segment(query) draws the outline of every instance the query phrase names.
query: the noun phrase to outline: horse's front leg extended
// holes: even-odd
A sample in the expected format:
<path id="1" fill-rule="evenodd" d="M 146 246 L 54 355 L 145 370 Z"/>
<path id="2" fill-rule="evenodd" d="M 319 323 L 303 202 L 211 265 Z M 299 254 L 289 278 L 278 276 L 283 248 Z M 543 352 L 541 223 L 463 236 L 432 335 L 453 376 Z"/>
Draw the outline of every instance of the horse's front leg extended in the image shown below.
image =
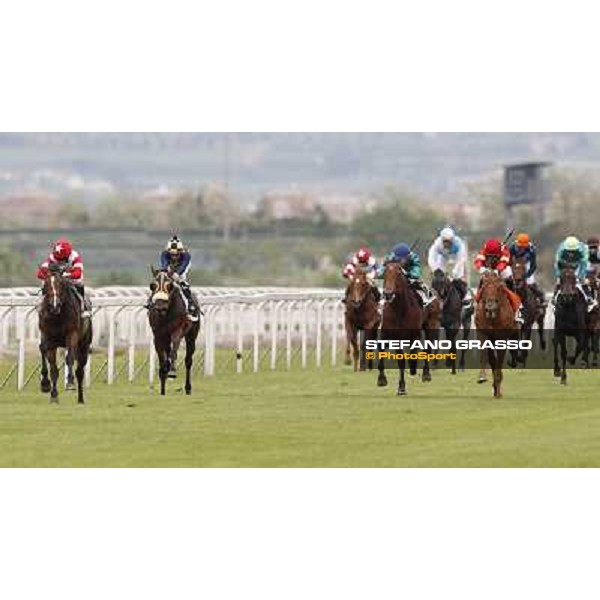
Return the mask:
<path id="1" fill-rule="evenodd" d="M 177 374 L 177 359 L 178 353 L 182 338 L 182 331 L 177 331 L 172 337 L 170 354 L 169 357 L 170 366 L 168 374 L 168 377 L 172 379 L 176 378 Z"/>
<path id="2" fill-rule="evenodd" d="M 405 373 L 406 361 L 402 359 L 398 361 L 399 377 L 399 381 L 397 395 L 402 396 L 408 395 L 407 394 L 405 377 Z"/>
<path id="3" fill-rule="evenodd" d="M 388 381 L 385 372 L 384 359 L 380 358 L 378 362 L 378 369 L 379 373 L 378 377 L 377 384 L 380 387 L 384 387 L 388 385 Z"/>
<path id="4" fill-rule="evenodd" d="M 50 369 L 50 373 L 51 387 L 50 391 L 52 403 L 58 403 L 58 390 L 57 385 L 59 373 L 57 362 L 57 350 L 56 348 L 48 350 L 46 354 Z"/>
<path id="5" fill-rule="evenodd" d="M 160 393 L 163 397 L 166 393 L 166 382 L 168 374 L 170 369 L 169 360 L 169 354 L 168 345 L 166 348 L 161 344 L 155 342 L 155 348 L 158 356 L 159 362 Z"/>
<path id="6" fill-rule="evenodd" d="M 41 373 L 40 388 L 42 393 L 50 393 L 51 389 L 51 384 L 48 375 L 48 363 L 46 355 L 46 345 L 44 341 L 42 341 L 39 346 L 39 349 L 41 357 Z"/>

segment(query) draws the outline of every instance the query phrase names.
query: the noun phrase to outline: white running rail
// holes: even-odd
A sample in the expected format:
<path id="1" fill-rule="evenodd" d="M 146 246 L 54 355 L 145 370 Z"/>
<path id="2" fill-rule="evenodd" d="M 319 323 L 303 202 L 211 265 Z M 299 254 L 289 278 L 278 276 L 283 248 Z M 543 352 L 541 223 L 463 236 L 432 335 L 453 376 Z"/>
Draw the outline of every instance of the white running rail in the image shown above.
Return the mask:
<path id="1" fill-rule="evenodd" d="M 234 371 L 269 369 L 330 365 L 335 365 L 344 335 L 343 324 L 344 310 L 341 301 L 344 292 L 324 289 L 258 287 L 254 288 L 195 288 L 204 313 L 195 364 L 206 375 L 214 375 L 225 369 L 225 364 Z M 148 382 L 152 384 L 156 376 L 156 357 L 152 345 L 153 340 L 144 304 L 148 294 L 147 288 L 131 287 L 111 287 L 99 289 L 89 289 L 94 308 L 93 316 L 94 330 L 93 352 L 86 374 L 87 385 L 98 380 L 113 384 L 117 379 L 132 382 L 147 372 Z M 0 390 L 13 389 L 21 390 L 29 383 L 37 384 L 39 332 L 37 318 L 38 288 L 33 288 L 0 289 L 0 364 L 9 367 L 0 371 Z"/>

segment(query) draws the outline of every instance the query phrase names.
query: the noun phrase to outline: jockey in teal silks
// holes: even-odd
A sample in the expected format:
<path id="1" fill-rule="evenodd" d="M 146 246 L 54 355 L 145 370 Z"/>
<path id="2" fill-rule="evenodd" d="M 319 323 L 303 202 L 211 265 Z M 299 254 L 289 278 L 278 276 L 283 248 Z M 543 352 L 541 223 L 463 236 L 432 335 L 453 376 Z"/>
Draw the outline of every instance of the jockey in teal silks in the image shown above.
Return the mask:
<path id="1" fill-rule="evenodd" d="M 432 302 L 434 298 L 427 287 L 422 280 L 422 270 L 420 258 L 416 252 L 412 251 L 408 244 L 404 243 L 400 243 L 395 246 L 390 254 L 386 255 L 385 262 L 393 261 L 399 263 L 405 272 L 410 285 L 415 291 L 421 300 L 424 307 L 428 306 Z M 383 277 L 385 269 L 381 266 L 379 274 L 379 278 Z"/>
<path id="2" fill-rule="evenodd" d="M 569 268 L 574 270 L 577 281 L 576 287 L 580 291 L 588 306 L 588 311 L 591 312 L 598 305 L 592 294 L 587 279 L 587 275 L 589 268 L 589 251 L 587 245 L 579 240 L 574 236 L 568 236 L 560 245 L 555 256 L 554 271 L 554 276 L 557 280 L 553 301 L 554 305 L 560 289 L 560 278 L 564 269 Z"/>

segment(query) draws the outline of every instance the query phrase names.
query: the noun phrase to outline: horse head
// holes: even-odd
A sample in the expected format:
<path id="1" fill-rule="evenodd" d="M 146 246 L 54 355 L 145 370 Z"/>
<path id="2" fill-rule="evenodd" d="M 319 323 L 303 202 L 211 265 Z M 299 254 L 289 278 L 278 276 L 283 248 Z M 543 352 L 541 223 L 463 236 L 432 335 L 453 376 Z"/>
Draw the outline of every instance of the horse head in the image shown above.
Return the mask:
<path id="1" fill-rule="evenodd" d="M 560 276 L 559 293 L 557 300 L 557 303 L 562 304 L 571 304 L 575 303 L 579 296 L 579 293 L 577 289 L 577 279 L 575 271 L 572 267 L 566 267 L 562 272 Z"/>
<path id="2" fill-rule="evenodd" d="M 174 288 L 174 284 L 171 278 L 167 272 L 158 270 L 152 268 L 152 272 L 154 280 L 150 285 L 150 289 L 152 293 L 151 304 L 152 302 L 152 309 L 159 314 L 164 315 L 168 312 L 171 300 L 171 294 Z"/>
<path id="3" fill-rule="evenodd" d="M 433 274 L 432 281 L 432 287 L 442 301 L 448 297 L 450 290 L 451 282 L 442 269 L 436 269 Z"/>
<path id="4" fill-rule="evenodd" d="M 386 302 L 392 302 L 398 297 L 406 293 L 408 288 L 408 280 L 405 272 L 400 262 L 392 260 L 385 263 L 383 293 L 383 297 Z"/>
<path id="5" fill-rule="evenodd" d="M 500 314 L 500 304 L 502 299 L 505 298 L 504 287 L 504 283 L 500 275 L 494 271 L 488 271 L 483 275 L 481 284 L 479 302 L 483 307 L 486 320 L 491 323 L 496 321 Z"/>
<path id="6" fill-rule="evenodd" d="M 516 289 L 520 289 L 526 287 L 527 261 L 523 258 L 516 257 L 514 260 L 512 265 L 513 277 Z"/>
<path id="7" fill-rule="evenodd" d="M 371 293 L 371 284 L 368 280 L 366 272 L 364 269 L 357 269 L 356 273 L 351 279 L 349 287 L 348 297 L 352 307 L 355 309 L 359 309 L 364 303 Z"/>
<path id="8" fill-rule="evenodd" d="M 60 265 L 52 264 L 48 268 L 48 273 L 44 281 L 42 290 L 43 298 L 43 305 L 46 309 L 48 313 L 54 316 L 60 315 L 63 306 L 67 299 L 67 285 L 62 275 L 63 269 Z"/>

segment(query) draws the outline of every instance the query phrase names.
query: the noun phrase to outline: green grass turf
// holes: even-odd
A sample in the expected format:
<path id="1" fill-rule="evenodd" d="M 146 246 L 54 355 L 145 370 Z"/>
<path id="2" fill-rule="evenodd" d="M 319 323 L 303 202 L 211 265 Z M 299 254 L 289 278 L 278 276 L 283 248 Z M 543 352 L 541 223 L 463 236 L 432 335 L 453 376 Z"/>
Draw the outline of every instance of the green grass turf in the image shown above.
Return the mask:
<path id="1" fill-rule="evenodd" d="M 246 467 L 449 467 L 600 466 L 600 371 L 571 371 L 568 387 L 559 386 L 549 371 L 506 372 L 505 398 L 493 400 L 490 385 L 476 385 L 474 371 L 452 377 L 446 372 L 435 372 L 433 384 L 409 380 L 409 397 L 399 398 L 395 395 L 396 371 L 389 371 L 391 387 L 380 389 L 375 387 L 375 373 L 355 374 L 346 368 L 249 374 L 196 378 L 194 394 L 188 398 L 179 391 L 180 382 L 171 383 L 165 399 L 142 383 L 115 385 L 95 384 L 87 393 L 88 405 L 79 407 L 73 394 L 61 392 L 61 405 L 52 407 L 33 385 L 21 395 L 7 389 L 0 392 L 0 466 L 175 467 L 193 466 Z"/>

